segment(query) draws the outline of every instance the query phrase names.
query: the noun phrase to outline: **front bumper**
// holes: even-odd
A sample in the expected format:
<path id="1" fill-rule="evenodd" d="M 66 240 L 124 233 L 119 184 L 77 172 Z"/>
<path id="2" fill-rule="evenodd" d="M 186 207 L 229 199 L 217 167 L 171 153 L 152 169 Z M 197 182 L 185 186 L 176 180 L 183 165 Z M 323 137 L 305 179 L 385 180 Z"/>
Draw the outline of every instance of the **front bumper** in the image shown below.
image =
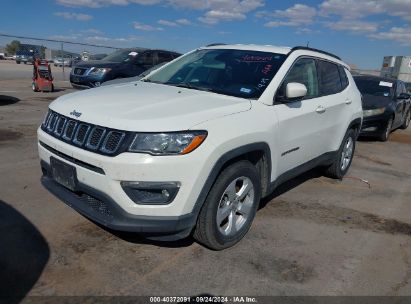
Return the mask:
<path id="1" fill-rule="evenodd" d="M 392 114 L 390 113 L 383 113 L 385 114 L 374 116 L 364 117 L 360 134 L 360 136 L 378 136 L 384 133 L 387 125 L 388 121 Z"/>
<path id="2" fill-rule="evenodd" d="M 111 79 L 106 79 L 105 74 L 103 77 L 99 76 L 83 75 L 78 75 L 70 74 L 70 81 L 73 87 L 78 88 L 89 88 L 98 87 L 102 82 L 106 81 Z"/>
<path id="3" fill-rule="evenodd" d="M 142 216 L 131 214 L 126 212 L 115 202 L 107 195 L 82 183 L 78 183 L 78 191 L 74 192 L 62 186 L 53 180 L 52 173 L 49 164 L 41 160 L 41 166 L 43 174 L 41 181 L 44 187 L 67 205 L 86 217 L 97 223 L 113 230 L 135 232 L 143 234 L 147 237 L 152 239 L 169 240 L 175 240 L 184 238 L 188 236 L 195 224 L 196 218 L 195 214 L 188 214 L 181 216 Z"/>

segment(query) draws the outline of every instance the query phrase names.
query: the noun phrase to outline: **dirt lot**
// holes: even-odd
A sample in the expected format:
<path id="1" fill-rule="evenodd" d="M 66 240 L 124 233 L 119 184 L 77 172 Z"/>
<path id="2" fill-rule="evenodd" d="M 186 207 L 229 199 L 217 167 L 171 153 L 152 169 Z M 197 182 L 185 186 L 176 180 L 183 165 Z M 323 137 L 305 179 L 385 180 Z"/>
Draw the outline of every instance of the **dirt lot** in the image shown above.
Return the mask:
<path id="1" fill-rule="evenodd" d="M 71 92 L 69 83 L 57 80 L 58 93 L 34 93 L 30 91 L 30 67 L 26 67 L 28 77 L 11 80 L 7 76 L 11 65 L 0 63 L 0 199 L 0 282 L 0 294 L 17 295 L 194 295 L 202 294 L 227 295 L 411 295 L 411 130 L 395 132 L 389 142 L 359 141 L 355 158 L 347 177 L 341 181 L 328 179 L 313 171 L 297 178 L 280 187 L 270 199 L 263 202 L 250 232 L 236 247 L 220 252 L 212 252 L 189 239 L 171 243 L 150 242 L 132 234 L 114 233 L 103 230 L 75 212 L 44 190 L 39 181 L 41 173 L 37 154 L 36 129 L 44 117 L 48 104 L 58 96 Z"/>

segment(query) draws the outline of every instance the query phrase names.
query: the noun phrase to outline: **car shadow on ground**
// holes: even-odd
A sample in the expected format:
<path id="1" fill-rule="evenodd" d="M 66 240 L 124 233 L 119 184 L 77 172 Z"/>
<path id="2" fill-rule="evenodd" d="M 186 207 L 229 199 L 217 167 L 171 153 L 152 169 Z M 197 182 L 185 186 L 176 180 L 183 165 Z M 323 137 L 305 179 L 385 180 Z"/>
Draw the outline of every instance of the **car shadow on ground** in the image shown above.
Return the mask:
<path id="1" fill-rule="evenodd" d="M 119 238 L 124 241 L 131 243 L 138 244 L 143 244 L 154 245 L 160 247 L 171 248 L 175 248 L 188 247 L 194 243 L 194 239 L 190 236 L 183 239 L 171 241 L 161 240 L 154 240 L 147 237 L 134 232 L 116 231 L 99 224 L 100 223 L 92 222 L 107 232 Z"/>
<path id="2" fill-rule="evenodd" d="M 50 250 L 46 240 L 31 222 L 11 206 L 0 199 L 0 283 L 0 304 L 3 299 L 8 303 L 19 303 L 27 294 L 38 280 L 50 257 Z"/>
<path id="3" fill-rule="evenodd" d="M 283 194 L 295 188 L 309 180 L 321 177 L 323 174 L 321 168 L 314 168 L 298 176 L 283 183 L 276 187 L 274 191 L 271 194 L 264 198 L 260 200 L 259 210 L 264 208 L 270 201 Z"/>
<path id="4" fill-rule="evenodd" d="M 2 106 L 14 104 L 20 101 L 20 99 L 12 96 L 4 95 L 0 95 L 0 106 Z"/>
<path id="5" fill-rule="evenodd" d="M 187 247 L 192 245 L 195 241 L 192 235 L 183 239 L 174 241 L 163 241 L 151 240 L 136 233 L 129 232 L 125 232 L 112 230 L 108 228 L 97 223 L 94 223 L 109 233 L 127 242 L 138 244 L 148 244 L 157 246 L 161 247 L 172 248 Z M 320 168 L 315 168 L 300 175 L 290 180 L 285 182 L 277 187 L 270 195 L 264 198 L 260 202 L 259 209 L 264 208 L 271 200 L 292 189 L 297 187 L 307 181 L 316 178 L 323 176 L 322 172 Z"/>

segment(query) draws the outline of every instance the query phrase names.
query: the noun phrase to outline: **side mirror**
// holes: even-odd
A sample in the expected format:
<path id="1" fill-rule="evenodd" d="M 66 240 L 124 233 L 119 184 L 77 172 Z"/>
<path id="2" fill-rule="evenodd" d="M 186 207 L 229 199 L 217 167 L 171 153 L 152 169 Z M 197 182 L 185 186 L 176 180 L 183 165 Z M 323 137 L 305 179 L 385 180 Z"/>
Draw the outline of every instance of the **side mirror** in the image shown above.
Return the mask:
<path id="1" fill-rule="evenodd" d="M 307 95 L 307 88 L 304 84 L 292 82 L 290 83 L 288 83 L 286 87 L 286 98 L 291 101 L 296 99 L 300 99 Z"/>
<path id="2" fill-rule="evenodd" d="M 396 98 L 399 99 L 409 99 L 411 96 L 410 94 L 406 93 L 402 93 Z"/>

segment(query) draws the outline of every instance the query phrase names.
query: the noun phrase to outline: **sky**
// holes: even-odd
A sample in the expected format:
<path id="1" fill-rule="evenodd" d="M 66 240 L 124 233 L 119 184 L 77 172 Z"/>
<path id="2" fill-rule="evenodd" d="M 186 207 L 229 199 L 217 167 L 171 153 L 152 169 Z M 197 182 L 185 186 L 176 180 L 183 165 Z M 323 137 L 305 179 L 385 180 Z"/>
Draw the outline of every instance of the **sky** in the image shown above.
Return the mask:
<path id="1" fill-rule="evenodd" d="M 17 1 L 2 1 L 0 13 L 0 34 L 6 34 L 54 39 L 118 47 L 131 47 L 135 46 L 175 50 L 182 53 L 212 43 L 265 44 L 283 46 L 307 45 L 337 54 L 346 62 L 363 69 L 380 69 L 384 55 L 411 55 L 411 0 L 302 0 L 298 1 L 262 0 L 62 0 L 21 0 Z M 81 46 L 65 46 L 66 50 L 80 51 Z M 12 39 L 0 37 L 0 45 L 6 45 Z M 59 48 L 58 44 L 50 44 L 42 43 L 51 48 Z M 93 52 L 108 53 L 109 49 L 100 49 Z M 30 44 L 36 42 L 19 40 Z"/>

